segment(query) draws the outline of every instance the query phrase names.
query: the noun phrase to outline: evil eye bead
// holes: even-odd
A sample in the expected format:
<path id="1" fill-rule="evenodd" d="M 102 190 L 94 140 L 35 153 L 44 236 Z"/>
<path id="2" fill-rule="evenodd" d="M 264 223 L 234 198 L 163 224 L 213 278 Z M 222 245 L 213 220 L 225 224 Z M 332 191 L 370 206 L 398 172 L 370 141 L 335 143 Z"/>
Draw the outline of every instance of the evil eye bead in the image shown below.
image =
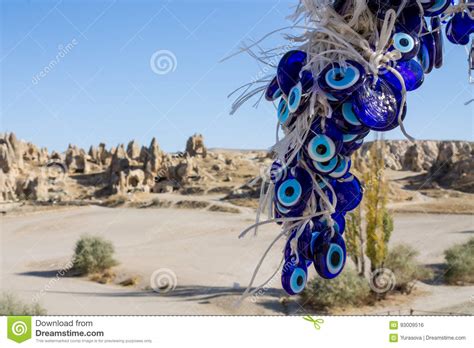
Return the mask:
<path id="1" fill-rule="evenodd" d="M 289 208 L 283 206 L 277 201 L 276 200 L 274 206 L 275 218 L 287 217 L 285 218 L 289 218 L 298 217 L 302 216 L 305 209 L 305 205 L 301 205 Z"/>
<path id="2" fill-rule="evenodd" d="M 303 168 L 293 168 L 287 176 L 288 177 L 275 187 L 275 198 L 277 202 L 284 207 L 289 208 L 294 207 L 298 207 L 305 204 L 312 188 L 312 180 L 309 174 Z"/>
<path id="3" fill-rule="evenodd" d="M 424 9 L 424 15 L 428 17 L 437 16 L 443 13 L 450 5 L 451 4 L 451 0 L 436 0 L 427 5 L 425 2 Z"/>
<path id="4" fill-rule="evenodd" d="M 321 174 L 325 174 L 326 175 L 332 173 L 336 168 L 338 164 L 338 159 L 337 157 L 333 157 L 332 159 L 326 162 L 320 162 L 314 161 L 313 164 L 314 169 Z"/>
<path id="5" fill-rule="evenodd" d="M 434 40 L 435 49 L 434 66 L 438 69 L 442 67 L 443 63 L 443 53 L 444 41 L 443 36 L 441 30 L 441 19 L 438 17 L 432 17 L 431 20 L 431 26 L 433 34 Z"/>
<path id="6" fill-rule="evenodd" d="M 265 96 L 266 100 L 271 101 L 273 101 L 281 97 L 282 93 L 280 88 L 278 84 L 277 78 L 276 77 L 272 79 L 265 92 Z"/>
<path id="7" fill-rule="evenodd" d="M 351 175 L 343 180 L 337 181 L 333 184 L 333 188 L 336 194 L 337 200 L 336 210 L 340 212 L 345 212 L 353 210 L 359 205 L 363 197 L 362 187 L 359 181 L 355 175 Z"/>
<path id="8" fill-rule="evenodd" d="M 418 53 L 420 47 L 420 43 L 418 38 L 414 36 L 404 32 L 398 32 L 394 34 L 392 40 L 392 44 L 391 48 L 400 52 L 402 56 L 401 60 L 405 61 L 414 58 Z"/>
<path id="9" fill-rule="evenodd" d="M 301 262 L 295 265 L 293 260 L 288 260 L 283 267 L 281 280 L 283 289 L 290 295 L 295 295 L 301 293 L 304 289 L 306 285 L 307 281 L 307 271 L 306 262 Z"/>
<path id="10" fill-rule="evenodd" d="M 284 98 L 282 98 L 279 104 L 277 114 L 278 112 L 278 119 L 281 125 L 287 125 L 290 119 L 290 113 L 287 102 L 286 101 Z"/>
<path id="11" fill-rule="evenodd" d="M 278 84 L 283 93 L 288 96 L 292 88 L 301 80 L 300 73 L 303 67 L 306 63 L 307 54 L 305 52 L 297 50 L 291 50 L 284 55 L 280 61 L 277 70 L 277 78 Z"/>
<path id="12" fill-rule="evenodd" d="M 352 102 L 346 102 L 341 105 L 338 105 L 333 111 L 333 117 L 334 123 L 339 130 L 346 134 L 350 133 L 357 134 L 365 132 L 367 129 L 357 118 L 354 112 Z"/>
<path id="13" fill-rule="evenodd" d="M 347 174 L 350 169 L 351 165 L 351 161 L 349 157 L 341 156 L 343 155 L 338 155 L 338 162 L 336 168 L 328 175 L 331 177 L 335 179 L 337 179 L 341 178 L 345 175 Z"/>
<path id="14" fill-rule="evenodd" d="M 331 160 L 336 154 L 336 146 L 331 138 L 323 134 L 317 134 L 310 140 L 307 146 L 307 153 L 311 159 L 317 162 L 327 162 Z"/>
<path id="15" fill-rule="evenodd" d="M 338 276 L 343 269 L 346 261 L 346 248 L 344 240 L 340 235 L 336 233 L 333 238 L 317 243 L 320 236 L 315 240 L 313 260 L 316 271 L 323 278 L 328 279 L 332 279 Z"/>
<path id="16" fill-rule="evenodd" d="M 446 35 L 449 41 L 455 44 L 462 45 L 467 45 L 470 40 L 470 35 L 474 30 L 474 19 L 472 19 L 468 13 L 463 12 L 459 13 L 456 13 L 453 17 L 448 23 L 446 27 Z"/>
<path id="17" fill-rule="evenodd" d="M 425 74 L 429 73 L 433 70 L 435 62 L 435 38 L 431 32 L 424 31 L 423 35 L 421 37 L 421 44 L 420 49 L 418 55 L 418 60 L 422 66 Z M 449 27 L 449 22 L 446 29 L 447 31 Z M 449 35 L 447 35 L 447 36 L 449 40 Z"/>
<path id="18" fill-rule="evenodd" d="M 346 61 L 346 65 L 340 65 L 338 62 L 330 64 L 323 69 L 318 79 L 318 84 L 324 92 L 332 94 L 336 98 L 342 95 L 349 95 L 359 87 L 365 78 L 366 73 L 362 65 L 354 61 Z"/>
<path id="19" fill-rule="evenodd" d="M 302 87 L 301 83 L 299 83 L 291 89 L 288 96 L 288 106 L 289 112 L 293 112 L 292 113 L 297 111 L 301 101 L 302 95 Z"/>
<path id="20" fill-rule="evenodd" d="M 276 184 L 283 180 L 286 177 L 287 169 L 278 159 L 271 164 L 269 175 L 271 180 L 273 184 Z"/>
<path id="21" fill-rule="evenodd" d="M 289 207 L 296 205 L 300 201 L 302 194 L 302 188 L 300 183 L 295 179 L 290 179 L 284 181 L 279 187 L 277 193 L 278 201 L 283 205 Z"/>

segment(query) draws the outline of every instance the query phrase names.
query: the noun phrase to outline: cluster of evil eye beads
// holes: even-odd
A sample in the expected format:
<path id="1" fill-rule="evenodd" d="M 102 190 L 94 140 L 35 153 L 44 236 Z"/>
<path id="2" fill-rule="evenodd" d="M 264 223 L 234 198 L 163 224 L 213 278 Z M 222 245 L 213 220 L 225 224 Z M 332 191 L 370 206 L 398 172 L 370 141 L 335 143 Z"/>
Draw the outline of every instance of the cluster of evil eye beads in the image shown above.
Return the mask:
<path id="1" fill-rule="evenodd" d="M 305 68 L 308 58 L 304 51 L 291 50 L 282 57 L 278 65 L 276 75 L 266 89 L 264 98 L 277 103 L 278 120 L 282 127 L 288 129 L 309 106 L 312 92 L 318 90 L 325 94 L 333 110 L 331 117 L 322 121 L 321 117 L 314 116 L 310 130 L 301 149 L 291 162 L 284 164 L 278 160 L 273 163 L 269 174 L 274 186 L 273 213 L 280 223 L 286 219 L 306 216 L 309 199 L 316 196 L 317 211 L 324 211 L 327 207 L 320 192 L 325 194 L 331 204 L 336 201 L 335 212 L 330 215 L 322 214 L 313 218 L 307 223 L 291 231 L 284 250 L 285 259 L 281 278 L 283 287 L 288 294 L 293 295 L 302 292 L 306 285 L 309 267 L 313 265 L 318 275 L 328 280 L 337 277 L 343 269 L 346 261 L 346 246 L 343 238 L 346 213 L 356 208 L 362 200 L 363 192 L 360 182 L 351 172 L 351 155 L 362 146 L 364 139 L 371 130 L 381 132 L 395 129 L 405 117 L 406 107 L 402 100 L 402 88 L 400 80 L 390 69 L 380 71 L 377 78 L 364 69 L 363 65 L 353 60 L 328 64 L 317 76 Z M 398 50 L 402 57 L 395 62 L 393 67 L 403 79 L 407 91 L 412 91 L 420 87 L 424 80 L 424 75 L 443 65 L 443 38 L 440 30 L 442 23 L 441 16 L 451 4 L 452 0 L 422 0 L 423 13 L 417 1 L 409 1 L 399 14 L 388 50 Z M 449 40 L 457 44 L 467 44 L 474 22 L 468 13 L 455 13 L 447 22 L 446 33 Z M 388 9 L 399 9 L 401 1 L 368 1 L 369 9 L 377 16 L 382 19 Z"/>

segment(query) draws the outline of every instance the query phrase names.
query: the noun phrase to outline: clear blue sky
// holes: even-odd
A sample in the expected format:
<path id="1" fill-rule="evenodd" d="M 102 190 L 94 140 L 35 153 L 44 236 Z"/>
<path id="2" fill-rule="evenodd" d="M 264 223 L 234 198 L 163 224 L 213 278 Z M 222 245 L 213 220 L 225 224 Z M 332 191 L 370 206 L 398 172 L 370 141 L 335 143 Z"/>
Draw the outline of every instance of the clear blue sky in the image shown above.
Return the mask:
<path id="1" fill-rule="evenodd" d="M 104 141 L 109 147 L 133 139 L 147 145 L 154 135 L 166 151 L 182 150 L 187 137 L 196 132 L 204 134 L 208 147 L 267 148 L 274 142 L 275 118 L 273 107 L 265 101 L 256 111 L 249 103 L 233 116 L 227 115 L 232 101 L 226 98 L 229 92 L 252 79 L 262 69 L 251 57 L 242 55 L 220 64 L 219 59 L 237 50 L 243 39 L 256 39 L 270 31 L 288 24 L 286 17 L 296 1 L 198 1 L 154 1 L 120 0 L 93 1 L 1 0 L 1 95 L 2 131 L 15 131 L 19 137 L 50 149 L 64 150 L 69 142 L 85 147 Z M 447 45 L 445 67 L 429 75 L 421 89 L 409 95 L 406 127 L 410 133 L 420 139 L 473 139 L 473 104 L 468 107 L 462 104 L 473 97 L 473 87 L 467 83 L 467 56 L 464 48 Z M 150 67 L 150 59 L 157 50 L 169 50 L 176 56 L 177 64 L 174 71 L 164 75 L 155 74 Z M 31 82 L 68 44 L 73 45 L 68 53 L 56 60 L 57 64 L 36 83 Z M 398 130 L 387 134 L 387 138 L 402 138 Z M 267 43 L 270 48 L 277 38 Z"/>

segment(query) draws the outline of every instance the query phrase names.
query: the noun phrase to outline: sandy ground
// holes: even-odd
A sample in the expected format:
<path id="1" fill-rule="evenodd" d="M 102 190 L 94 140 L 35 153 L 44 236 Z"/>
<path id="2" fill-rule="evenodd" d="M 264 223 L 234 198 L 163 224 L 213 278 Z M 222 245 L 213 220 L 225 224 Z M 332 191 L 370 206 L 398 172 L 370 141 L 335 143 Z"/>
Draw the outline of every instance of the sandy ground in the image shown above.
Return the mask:
<path id="1" fill-rule="evenodd" d="M 37 296 L 49 314 L 289 314 L 304 311 L 295 301 L 282 302 L 279 280 L 275 280 L 272 287 L 254 301 L 248 299 L 239 307 L 233 306 L 247 283 L 260 256 L 279 231 L 278 226 L 272 224 L 262 227 L 257 237 L 237 238 L 239 232 L 253 222 L 254 211 L 241 207 L 241 214 L 219 213 L 201 210 L 179 209 L 160 209 L 106 208 L 91 206 L 26 214 L 22 216 L 1 216 L 1 269 L 0 289 L 16 293 L 27 303 Z M 465 241 L 474 234 L 473 215 L 396 214 L 392 243 L 410 243 L 420 251 L 420 262 L 435 266 L 443 261 L 443 251 L 451 245 Z M 117 285 L 103 285 L 84 278 L 72 277 L 55 278 L 58 270 L 70 260 L 76 240 L 83 234 L 100 235 L 112 241 L 116 248 L 116 257 L 120 264 L 114 271 L 121 276 L 139 275 L 142 282 L 136 287 L 128 288 Z M 474 313 L 474 286 L 461 287 L 437 285 L 418 284 L 420 296 L 410 296 L 404 303 L 381 308 L 368 309 L 365 313 L 381 313 L 387 311 L 406 311 L 410 309 L 431 312 Z M 148 290 L 150 275 L 161 267 L 173 270 L 178 282 L 176 289 L 165 295 Z M 258 283 L 270 276 L 280 263 L 282 242 L 280 242 L 269 255 L 260 275 Z"/>

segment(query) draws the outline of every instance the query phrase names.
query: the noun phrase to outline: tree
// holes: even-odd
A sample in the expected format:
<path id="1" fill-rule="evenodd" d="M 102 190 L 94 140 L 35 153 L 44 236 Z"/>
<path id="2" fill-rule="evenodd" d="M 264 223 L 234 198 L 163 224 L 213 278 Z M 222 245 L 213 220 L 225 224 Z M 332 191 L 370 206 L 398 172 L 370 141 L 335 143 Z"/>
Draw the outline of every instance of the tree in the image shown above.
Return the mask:
<path id="1" fill-rule="evenodd" d="M 371 147 L 369 157 L 369 168 L 364 174 L 365 189 L 364 193 L 366 216 L 366 254 L 371 262 L 371 269 L 374 270 L 382 266 L 387 254 L 387 246 L 393 227 L 393 221 L 387 209 L 388 184 L 384 174 L 384 145 L 383 141 L 374 141 Z"/>

